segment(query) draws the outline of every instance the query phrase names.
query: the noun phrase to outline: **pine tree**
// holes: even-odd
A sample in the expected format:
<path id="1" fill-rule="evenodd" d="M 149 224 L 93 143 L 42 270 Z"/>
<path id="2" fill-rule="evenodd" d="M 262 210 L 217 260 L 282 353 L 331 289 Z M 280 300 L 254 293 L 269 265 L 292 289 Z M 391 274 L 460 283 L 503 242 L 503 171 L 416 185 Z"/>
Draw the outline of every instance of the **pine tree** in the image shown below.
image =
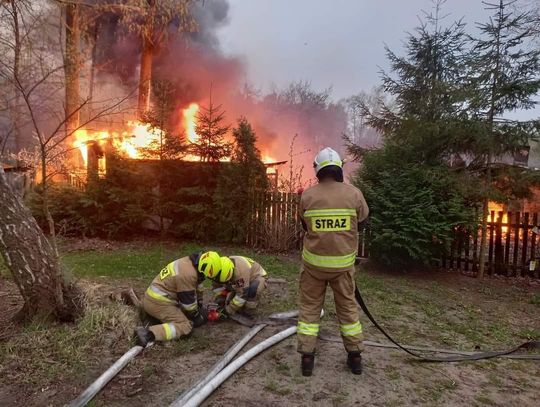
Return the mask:
<path id="1" fill-rule="evenodd" d="M 528 41 L 532 39 L 534 34 L 529 27 L 530 13 L 522 13 L 514 11 L 511 6 L 517 1 L 500 0 L 496 3 L 484 2 L 486 9 L 495 12 L 488 22 L 479 25 L 481 37 L 476 39 L 470 63 L 472 70 L 470 108 L 479 124 L 477 133 L 471 149 L 484 174 L 482 235 L 479 259 L 479 278 L 483 277 L 486 246 L 488 208 L 489 200 L 497 195 L 497 187 L 514 172 L 507 166 L 497 164 L 497 169 L 493 169 L 495 162 L 505 154 L 510 154 L 523 147 L 540 126 L 538 121 L 521 122 L 504 118 L 505 114 L 512 111 L 531 109 L 536 105 L 534 97 L 540 89 L 540 50 L 527 49 Z M 527 191 L 529 188 L 520 185 L 519 189 Z M 521 179 L 529 179 L 523 173 Z"/>
<path id="2" fill-rule="evenodd" d="M 173 93 L 173 88 L 170 82 L 165 80 L 155 80 L 152 85 L 154 99 L 153 108 L 142 115 L 143 121 L 149 125 L 151 130 L 156 136 L 148 146 L 141 149 L 141 153 L 145 157 L 157 160 L 158 162 L 156 178 L 157 182 L 149 197 L 149 201 L 152 205 L 151 213 L 156 215 L 159 219 L 159 229 L 163 236 L 165 232 L 165 219 L 169 219 L 171 210 L 175 207 L 172 189 L 170 184 L 175 175 L 174 166 L 167 165 L 168 161 L 181 159 L 187 151 L 187 146 L 184 135 L 177 132 L 170 122 L 175 107 Z"/>
<path id="3" fill-rule="evenodd" d="M 169 81 L 165 80 L 155 80 L 152 85 L 154 100 L 153 107 L 143 115 L 142 121 L 150 125 L 150 129 L 157 137 L 152 140 L 148 147 L 141 148 L 141 154 L 146 158 L 162 160 L 167 160 L 182 159 L 187 152 L 188 148 L 184 134 L 178 132 L 171 124 L 170 119 L 173 115 L 175 106 L 174 102 L 173 87 Z"/>
<path id="4" fill-rule="evenodd" d="M 383 89 L 394 97 L 394 104 L 390 106 L 381 103 L 377 112 L 373 112 L 365 105 L 363 110 L 367 117 L 366 123 L 383 134 L 384 145 L 377 151 L 354 148 L 352 152 L 361 156 L 363 164 L 355 181 L 364 192 L 369 205 L 372 233 L 372 252 L 378 260 L 388 265 L 429 264 L 443 252 L 451 239 L 455 228 L 469 223 L 472 218 L 472 211 L 468 207 L 465 175 L 451 168 L 451 158 L 460 144 L 461 138 L 467 133 L 468 121 L 463 119 L 462 111 L 466 97 L 463 69 L 467 39 L 462 22 L 458 22 L 442 28 L 440 12 L 443 1 L 436 1 L 434 13 L 408 38 L 405 56 L 399 56 L 387 49 L 387 55 L 391 65 L 391 74 L 383 74 Z"/>
<path id="5" fill-rule="evenodd" d="M 219 209 L 221 229 L 221 236 L 222 240 L 244 243 L 250 218 L 246 216 L 251 210 L 256 193 L 264 193 L 268 187 L 268 180 L 266 174 L 266 168 L 261 160 L 261 155 L 256 146 L 257 137 L 249 122 L 244 118 L 240 118 L 236 127 L 233 131 L 234 141 L 231 160 L 222 171 L 218 182 L 218 186 L 214 197 L 216 205 Z"/>
<path id="6" fill-rule="evenodd" d="M 221 105 L 214 105 L 211 98 L 210 99 L 208 107 L 201 106 L 201 110 L 197 116 L 197 122 L 195 130 L 199 138 L 196 143 L 191 144 L 190 149 L 193 154 L 199 157 L 202 162 L 217 162 L 230 155 L 231 145 L 225 141 L 225 137 L 231 126 L 224 125 L 225 113 Z"/>

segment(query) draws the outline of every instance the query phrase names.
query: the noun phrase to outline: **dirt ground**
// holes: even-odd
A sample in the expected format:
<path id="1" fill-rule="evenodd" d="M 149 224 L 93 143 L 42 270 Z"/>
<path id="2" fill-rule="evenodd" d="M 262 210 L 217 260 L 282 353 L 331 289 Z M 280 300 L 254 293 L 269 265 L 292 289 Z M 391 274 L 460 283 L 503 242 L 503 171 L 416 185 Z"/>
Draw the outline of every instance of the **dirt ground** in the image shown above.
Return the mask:
<path id="1" fill-rule="evenodd" d="M 538 406 L 540 362 L 502 359 L 475 362 L 436 364 L 417 362 L 400 351 L 368 347 L 364 354 L 364 373 L 360 376 L 353 376 L 345 366 L 346 355 L 340 343 L 320 341 L 314 374 L 311 378 L 301 377 L 294 335 L 254 359 L 226 382 L 205 402 L 204 406 L 407 406 L 411 405 L 478 406 Z M 540 330 L 538 287 L 510 286 L 502 282 L 490 280 L 481 282 L 467 277 L 437 273 L 428 278 L 424 275 L 381 275 L 369 272 L 365 281 L 366 300 L 385 327 L 410 344 L 472 350 L 476 345 L 484 349 L 492 347 L 505 348 L 524 341 L 528 331 L 534 337 Z M 188 339 L 166 344 L 158 344 L 146 350 L 122 371 L 89 405 L 96 406 L 164 406 L 170 403 L 209 369 L 229 347 L 250 329 L 229 321 L 201 327 Z M 112 346 L 95 348 L 79 375 L 57 373 L 53 382 L 42 376 L 32 378 L 20 376 L 32 374 L 6 355 L 0 360 L 0 406 L 61 406 L 74 398 L 130 347 L 127 340 L 118 340 Z M 13 284 L 5 281 L 0 285 L 0 344 L 19 332 L 8 324 L 9 316 L 16 310 L 18 299 Z M 329 294 L 326 302 L 329 311 L 322 328 L 334 334 L 338 332 Z M 384 342 L 382 335 L 362 316 L 366 339 Z M 283 285 L 271 284 L 267 298 L 271 302 L 293 293 L 283 293 Z M 265 327 L 246 348 L 285 327 Z M 479 317 L 483 324 L 493 322 L 485 332 L 468 332 L 478 321 L 470 316 Z M 2 352 L 17 352 L 16 345 L 2 347 Z M 497 332 L 498 321 L 504 321 L 506 331 Z M 130 282 L 122 282 L 108 290 L 117 290 Z M 521 337 L 514 337 L 521 328 L 527 328 Z M 54 356 L 44 362 L 55 366 Z M 432 303 L 427 303 L 426 298 L 438 298 Z M 42 357 L 47 358 L 45 348 Z"/>

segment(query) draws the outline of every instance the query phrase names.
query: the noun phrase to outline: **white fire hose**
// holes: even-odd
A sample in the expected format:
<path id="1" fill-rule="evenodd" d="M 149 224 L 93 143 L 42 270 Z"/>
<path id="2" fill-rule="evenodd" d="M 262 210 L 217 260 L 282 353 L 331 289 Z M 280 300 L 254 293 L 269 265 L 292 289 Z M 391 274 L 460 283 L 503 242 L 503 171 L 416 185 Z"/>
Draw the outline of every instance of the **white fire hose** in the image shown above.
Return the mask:
<path id="1" fill-rule="evenodd" d="M 67 407 L 83 407 L 113 378 L 134 358 L 145 349 L 141 346 L 134 346 L 119 359 L 95 381 L 76 399 L 71 402 Z"/>
<path id="2" fill-rule="evenodd" d="M 262 342 L 256 345 L 240 356 L 225 368 L 201 388 L 198 393 L 191 397 L 183 406 L 186 407 L 194 407 L 198 406 L 216 389 L 235 372 L 251 359 L 263 351 L 297 332 L 297 326 L 292 326 L 268 338 Z M 170 406 L 180 406 L 177 404 L 173 404 Z"/>
<path id="3" fill-rule="evenodd" d="M 245 345 L 248 342 L 260 331 L 267 325 L 265 324 L 261 324 L 255 326 L 243 337 L 230 348 L 225 354 L 214 366 L 211 371 L 200 380 L 190 389 L 185 392 L 170 405 L 174 407 L 180 407 L 211 380 L 215 376 L 228 364 Z"/>

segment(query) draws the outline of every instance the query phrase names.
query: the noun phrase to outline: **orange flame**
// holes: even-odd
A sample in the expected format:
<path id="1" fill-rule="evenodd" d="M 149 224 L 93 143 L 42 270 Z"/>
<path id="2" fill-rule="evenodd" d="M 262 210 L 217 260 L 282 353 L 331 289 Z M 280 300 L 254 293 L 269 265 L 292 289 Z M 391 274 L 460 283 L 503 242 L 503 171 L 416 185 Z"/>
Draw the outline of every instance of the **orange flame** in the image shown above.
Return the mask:
<path id="1" fill-rule="evenodd" d="M 187 135 L 188 140 L 192 143 L 196 143 L 198 141 L 199 137 L 196 132 L 196 125 L 197 115 L 199 111 L 199 105 L 196 103 L 192 103 L 185 109 L 183 109 L 183 121 L 182 123 Z"/>
<path id="2" fill-rule="evenodd" d="M 503 205 L 500 204 L 492 201 L 490 201 L 488 207 L 488 222 L 498 222 L 499 216 L 499 212 L 503 212 L 502 221 L 503 224 L 508 223 L 508 214 L 505 210 L 503 206 Z M 508 230 L 508 226 L 502 226 L 502 232 L 507 234 Z M 494 214 L 494 216 L 492 216 L 492 211 Z"/>
<path id="3" fill-rule="evenodd" d="M 95 141 L 102 145 L 109 141 L 116 150 L 127 157 L 136 159 L 141 157 L 141 149 L 150 147 L 152 143 L 159 142 L 162 135 L 163 131 L 159 129 L 153 128 L 149 125 L 133 121 L 135 122 L 128 122 L 129 130 L 121 133 L 105 131 L 99 131 L 91 132 L 85 129 L 80 129 L 75 132 L 73 146 L 79 149 L 85 166 L 87 166 L 88 156 L 88 142 Z"/>
<path id="4" fill-rule="evenodd" d="M 261 160 L 265 163 L 272 163 L 276 162 L 276 159 L 271 156 L 267 153 L 265 153 L 264 155 L 263 153 Z"/>

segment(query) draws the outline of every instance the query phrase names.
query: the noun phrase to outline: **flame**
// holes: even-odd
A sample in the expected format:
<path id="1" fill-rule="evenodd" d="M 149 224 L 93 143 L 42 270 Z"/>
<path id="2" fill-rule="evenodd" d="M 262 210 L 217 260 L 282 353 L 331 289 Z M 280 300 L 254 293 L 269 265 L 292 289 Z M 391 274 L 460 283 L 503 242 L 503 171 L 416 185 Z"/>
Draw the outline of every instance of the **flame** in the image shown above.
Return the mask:
<path id="1" fill-rule="evenodd" d="M 79 150 L 85 167 L 88 165 L 88 144 L 91 142 L 98 142 L 100 146 L 108 145 L 121 155 L 134 159 L 138 159 L 143 158 L 143 149 L 151 147 L 155 143 L 159 144 L 164 133 L 161 129 L 153 127 L 149 124 L 143 123 L 136 121 L 129 121 L 123 131 L 119 132 L 106 130 L 100 131 L 93 131 L 86 129 L 79 129 L 74 134 L 73 146 Z M 187 108 L 182 109 L 182 117 L 181 124 L 190 143 L 197 143 L 200 138 L 196 131 L 197 118 L 200 108 L 198 103 L 193 102 L 189 104 Z M 264 163 L 275 163 L 277 160 L 265 151 L 261 158 Z M 182 158 L 186 161 L 199 161 L 201 158 L 193 155 L 188 155 Z M 268 173 L 273 174 L 278 171 L 274 168 L 268 167 Z M 220 160 L 225 162 L 231 159 L 227 157 Z M 104 158 L 99 163 L 100 166 L 104 165 Z"/>
<path id="2" fill-rule="evenodd" d="M 136 159 L 142 157 L 141 153 L 141 149 L 150 147 L 154 143 L 160 141 L 163 131 L 157 128 L 153 128 L 148 124 L 133 121 L 126 123 L 130 129 L 122 132 L 122 133 L 106 131 L 97 131 L 91 132 L 86 129 L 80 129 L 75 132 L 73 146 L 79 150 L 86 168 L 88 159 L 88 143 L 92 141 L 97 142 L 101 145 L 105 145 L 106 142 L 110 142 L 115 149 L 121 154 L 127 157 Z"/>
<path id="3" fill-rule="evenodd" d="M 75 140 L 72 145 L 79 150 L 82 158 L 84 162 L 84 166 L 87 166 L 88 157 L 88 153 L 87 144 L 91 141 L 95 141 L 102 145 L 104 144 L 106 140 L 110 138 L 110 134 L 106 131 L 98 132 L 91 134 L 85 129 L 77 129 L 74 134 Z"/>
<path id="4" fill-rule="evenodd" d="M 503 205 L 495 202 L 490 201 L 488 207 L 488 222 L 498 222 L 499 214 L 497 213 L 502 212 L 503 212 L 502 221 L 503 224 L 508 223 L 508 214 L 505 210 Z M 507 234 L 508 230 L 508 226 L 502 226 L 502 232 Z M 492 211 L 494 214 L 494 216 L 492 216 Z"/>
<path id="5" fill-rule="evenodd" d="M 265 153 L 262 157 L 263 164 L 264 163 L 272 163 L 276 162 L 276 159 L 271 156 L 267 153 Z"/>
<path id="6" fill-rule="evenodd" d="M 199 111 L 199 105 L 196 103 L 192 103 L 185 109 L 183 109 L 183 120 L 182 124 L 185 130 L 188 139 L 191 143 L 195 143 L 198 141 L 199 137 L 196 132 L 196 125 L 197 115 Z"/>

